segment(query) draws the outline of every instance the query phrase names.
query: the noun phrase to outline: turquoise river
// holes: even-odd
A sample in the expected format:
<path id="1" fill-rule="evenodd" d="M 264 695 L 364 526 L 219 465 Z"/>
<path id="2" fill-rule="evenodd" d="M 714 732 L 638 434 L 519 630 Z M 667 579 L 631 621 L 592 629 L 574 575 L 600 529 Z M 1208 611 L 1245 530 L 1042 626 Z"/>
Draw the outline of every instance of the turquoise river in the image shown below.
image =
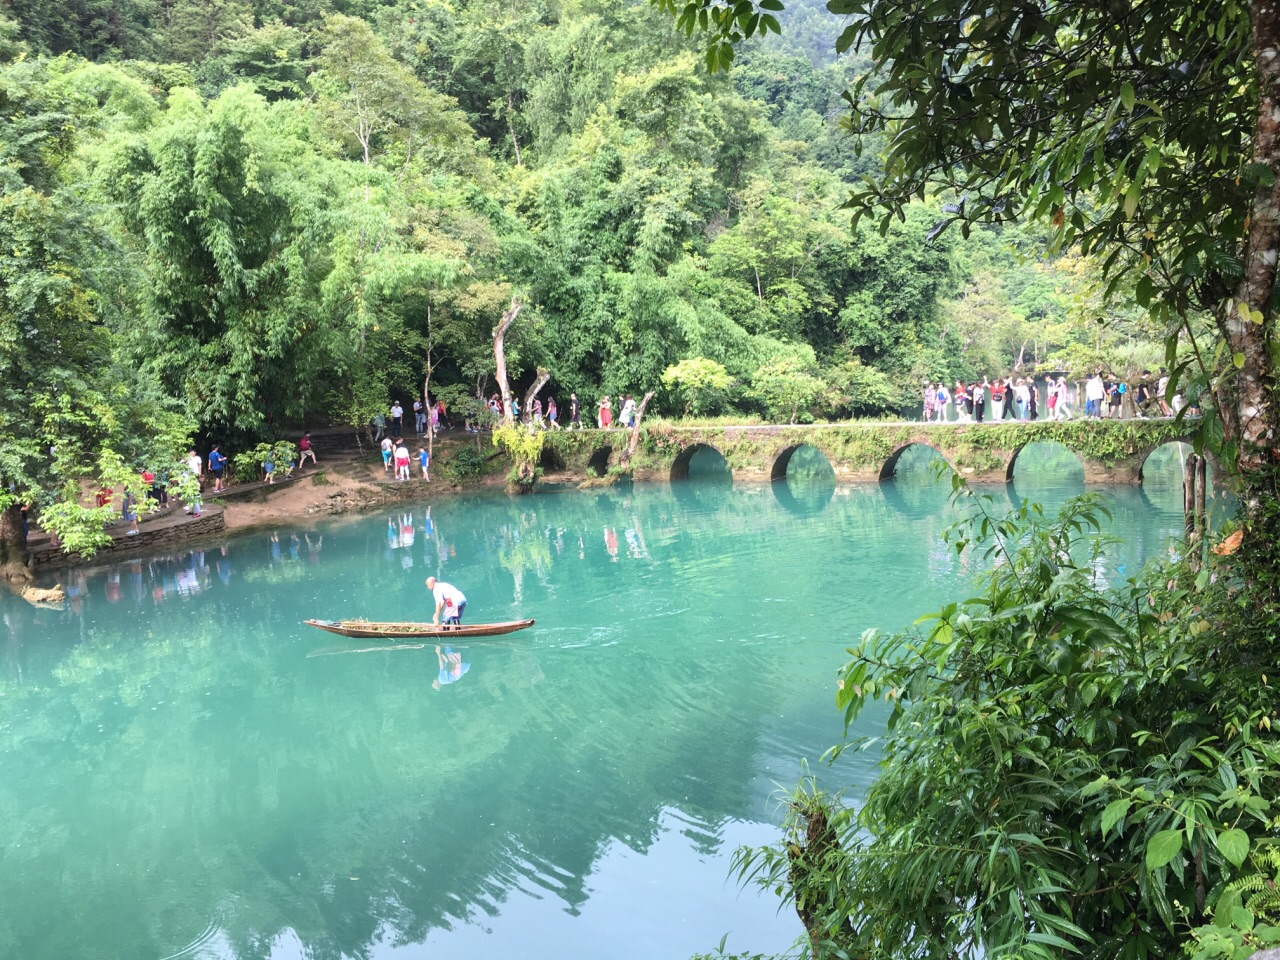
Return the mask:
<path id="1" fill-rule="evenodd" d="M 728 877 L 733 849 L 778 838 L 778 790 L 797 781 L 806 758 L 822 780 L 857 792 L 876 775 L 874 754 L 850 752 L 832 769 L 818 759 L 842 734 L 833 703 L 835 673 L 847 648 L 867 626 L 898 628 L 969 590 L 975 574 L 939 538 L 956 516 L 945 486 L 918 462 L 885 485 L 836 486 L 824 464 L 798 455 L 785 485 L 735 485 L 710 461 L 682 486 L 454 497 L 317 525 L 258 530 L 167 556 L 128 560 L 62 576 L 72 596 L 64 610 L 39 610 L 5 594 L 0 600 L 0 957 L 13 960 L 229 958 L 673 958 L 716 949 L 782 951 L 801 933 L 793 911 Z M 428 574 L 466 591 L 469 622 L 536 617 L 534 629 L 461 647 L 443 667 L 434 646 L 379 651 L 300 625 L 304 618 L 429 619 Z M 1154 454 L 1145 488 L 1106 489 L 1121 544 L 1107 554 L 1105 576 L 1124 577 L 1164 549 L 1180 524 L 1177 450 Z M 999 505 L 1027 496 L 1053 506 L 1084 487 L 1073 459 L 1023 455 L 1015 485 L 987 488 Z"/>

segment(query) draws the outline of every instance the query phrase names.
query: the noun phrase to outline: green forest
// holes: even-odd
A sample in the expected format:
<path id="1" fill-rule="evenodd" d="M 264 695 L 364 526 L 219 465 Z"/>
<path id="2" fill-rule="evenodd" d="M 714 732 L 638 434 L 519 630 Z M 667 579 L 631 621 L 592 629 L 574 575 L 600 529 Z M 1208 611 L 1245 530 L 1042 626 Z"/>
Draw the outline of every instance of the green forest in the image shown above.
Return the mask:
<path id="1" fill-rule="evenodd" d="M 902 413 L 917 403 L 921 383 L 1051 367 L 1146 367 L 1161 358 L 1139 319 L 1099 327 L 1100 300 L 1086 259 L 1046 259 L 1044 231 L 998 224 L 930 239 L 942 207 L 931 198 L 913 203 L 885 234 L 866 223 L 854 229 L 844 204 L 858 178 L 877 171 L 879 140 L 850 133 L 840 96 L 870 60 L 834 54 L 840 20 L 811 0 L 780 14 L 786 30 L 744 44 L 731 71 L 708 74 L 700 45 L 646 3 L 363 2 L 10 0 L 0 6 L 0 238 L 8 255 L 0 263 L 0 423 L 6 484 L 33 491 L 115 463 L 170 462 L 189 435 L 239 449 L 309 426 L 362 422 L 424 388 L 455 404 L 493 389 L 492 329 L 513 299 L 524 307 L 505 344 L 515 387 L 549 373 L 548 396 L 658 393 L 650 411 L 678 415 L 685 408 L 665 369 L 691 358 L 722 364 L 730 386 L 702 392 L 696 413 L 832 419 Z"/>
<path id="2" fill-rule="evenodd" d="M 1195 453 L 1212 452 L 1240 499 L 1230 530 L 1210 531 L 1189 492 L 1187 537 L 1171 561 L 1110 588 L 1097 572 L 1108 548 L 1106 502 L 1085 496 L 1050 518 L 1025 501 L 1003 518 L 957 478 L 955 495 L 972 513 L 950 544 L 987 572 L 978 591 L 891 637 L 868 629 L 841 672 L 835 700 L 849 722 L 874 703 L 889 714 L 878 777 L 855 810 L 803 783 L 788 800 L 785 842 L 740 855 L 740 879 L 761 882 L 799 912 L 813 957 L 1239 959 L 1280 940 L 1280 716 L 1274 691 L 1280 604 L 1280 347 L 1275 324 L 1280 222 L 1280 12 L 1273 5 L 1054 3 L 871 0 L 599 3 L 259 0 L 0 0 L 0 563 L 20 504 L 39 497 L 45 527 L 95 520 L 77 484 L 175 460 L 191 438 L 240 448 L 322 423 L 360 424 L 426 388 L 456 406 L 493 390 L 495 324 L 521 306 L 504 344 L 517 389 L 547 375 L 554 397 L 655 393 L 654 412 L 782 419 L 902 415 L 925 382 L 1031 370 L 1157 367 L 1204 392 Z M 696 407 L 670 369 L 718 371 Z"/>

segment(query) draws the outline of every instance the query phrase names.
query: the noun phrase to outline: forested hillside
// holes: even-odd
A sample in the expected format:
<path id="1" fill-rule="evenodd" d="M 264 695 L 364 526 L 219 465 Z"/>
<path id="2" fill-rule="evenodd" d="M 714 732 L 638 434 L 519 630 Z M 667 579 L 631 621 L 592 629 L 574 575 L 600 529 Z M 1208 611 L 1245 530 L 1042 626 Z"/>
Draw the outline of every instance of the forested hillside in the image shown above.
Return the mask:
<path id="1" fill-rule="evenodd" d="M 783 35 L 746 45 L 729 73 L 707 74 L 700 47 L 645 4 L 322 0 L 3 0 L 0 25 L 0 238 L 11 253 L 0 266 L 0 354 L 7 484 L 44 490 L 96 458 L 145 458 L 193 433 L 236 444 L 319 422 L 359 422 L 419 389 L 430 365 L 433 391 L 455 401 L 492 389 L 491 327 L 514 297 L 526 307 L 508 339 L 508 361 L 519 384 L 545 367 L 555 396 L 658 392 L 654 410 L 678 413 L 682 405 L 662 387 L 662 371 L 688 357 L 724 365 L 733 384 L 703 409 L 774 415 L 778 381 L 800 386 L 802 418 L 895 413 L 915 400 L 922 379 L 968 377 L 1104 355 L 1123 363 L 1126 334 L 1072 321 L 1089 313 L 1086 265 L 1043 261 L 1044 238 L 995 228 L 928 241 L 941 204 L 921 201 L 883 235 L 868 226 L 853 231 L 842 205 L 855 178 L 876 168 L 876 143 L 858 144 L 841 129 L 840 94 L 865 63 L 835 56 L 829 43 L 841 24 L 814 0 L 789 9 Z"/>

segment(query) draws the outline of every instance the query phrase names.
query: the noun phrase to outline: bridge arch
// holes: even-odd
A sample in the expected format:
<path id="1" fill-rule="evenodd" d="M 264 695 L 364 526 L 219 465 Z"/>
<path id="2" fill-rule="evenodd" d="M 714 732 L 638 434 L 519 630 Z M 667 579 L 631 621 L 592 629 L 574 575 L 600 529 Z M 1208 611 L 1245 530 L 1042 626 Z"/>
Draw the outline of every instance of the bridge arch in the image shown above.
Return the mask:
<path id="1" fill-rule="evenodd" d="M 1057 440 L 1041 439 L 1033 439 L 1020 444 L 1013 449 L 1005 470 L 1005 481 L 1011 483 L 1015 480 L 1016 466 L 1019 457 L 1027 447 L 1038 445 L 1046 447 L 1055 447 L 1067 452 L 1079 466 L 1082 475 L 1085 471 L 1086 467 L 1080 455 L 1066 445 Z"/>
<path id="2" fill-rule="evenodd" d="M 835 469 L 827 455 L 816 446 L 805 442 L 786 447 L 775 456 L 771 469 L 771 488 L 778 503 L 788 512 L 800 517 L 816 516 L 824 510 L 834 497 L 836 485 Z"/>
<path id="3" fill-rule="evenodd" d="M 671 467 L 670 478 L 672 482 L 688 480 L 690 471 L 690 464 L 699 453 L 708 452 L 724 463 L 724 472 L 732 479 L 732 470 L 722 452 L 711 444 L 697 442 L 684 449 L 676 458 Z"/>
<path id="4" fill-rule="evenodd" d="M 775 482 L 785 481 L 793 458 L 797 453 L 801 453 L 802 459 L 809 459 L 815 454 L 823 460 L 834 474 L 834 467 L 826 453 L 814 445 L 806 443 L 801 443 L 788 446 L 779 452 L 775 457 L 772 464 L 770 474 L 770 480 Z"/>
<path id="5" fill-rule="evenodd" d="M 1149 458 L 1158 450 L 1171 444 L 1184 444 L 1193 447 L 1193 436 L 1185 436 L 1171 437 L 1150 445 L 1139 451 L 1135 459 L 1139 463 L 1137 476 L 1140 485 L 1145 479 L 1144 475 Z M 1207 450 L 1202 452 L 1208 461 L 1209 466 L 1215 477 L 1223 476 L 1217 459 Z"/>
<path id="6" fill-rule="evenodd" d="M 587 465 L 587 470 L 602 478 L 607 472 L 609 464 L 613 451 L 612 447 L 608 445 L 603 445 L 594 450 L 589 459 Z"/>
<path id="7" fill-rule="evenodd" d="M 913 447 L 923 447 L 933 451 L 937 456 L 947 463 L 948 467 L 954 472 L 955 468 L 950 459 L 937 447 L 930 443 L 923 440 L 911 440 L 896 447 L 884 462 L 880 469 L 878 477 L 879 481 L 891 480 L 895 477 L 899 461 L 903 454 Z"/>

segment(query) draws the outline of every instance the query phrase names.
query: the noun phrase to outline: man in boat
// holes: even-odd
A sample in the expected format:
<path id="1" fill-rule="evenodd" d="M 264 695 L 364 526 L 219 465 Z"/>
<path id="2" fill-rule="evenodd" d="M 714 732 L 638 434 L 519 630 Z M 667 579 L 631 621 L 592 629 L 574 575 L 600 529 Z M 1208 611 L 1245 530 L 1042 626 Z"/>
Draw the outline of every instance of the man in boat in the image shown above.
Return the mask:
<path id="1" fill-rule="evenodd" d="M 425 582 L 427 589 L 431 591 L 435 600 L 435 607 L 433 623 L 440 624 L 443 616 L 443 624 L 460 625 L 467 601 L 465 595 L 455 587 L 434 577 L 428 577 Z"/>

